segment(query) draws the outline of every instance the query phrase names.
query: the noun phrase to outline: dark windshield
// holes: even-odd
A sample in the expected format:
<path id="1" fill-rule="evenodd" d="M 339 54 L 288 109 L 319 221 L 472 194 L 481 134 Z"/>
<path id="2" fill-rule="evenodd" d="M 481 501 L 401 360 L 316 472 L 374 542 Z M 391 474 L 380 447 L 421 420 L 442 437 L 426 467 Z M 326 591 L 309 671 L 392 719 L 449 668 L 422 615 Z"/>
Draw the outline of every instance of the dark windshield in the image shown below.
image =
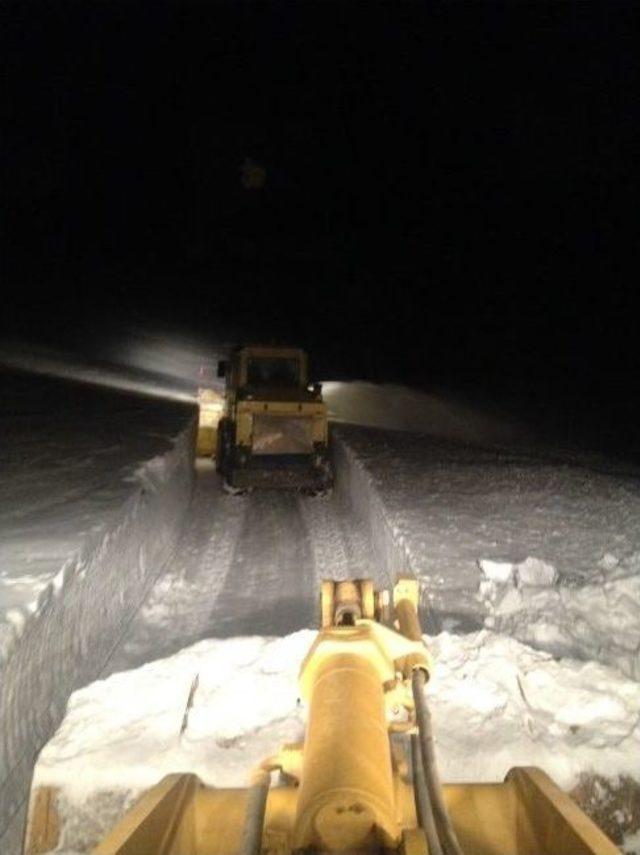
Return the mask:
<path id="1" fill-rule="evenodd" d="M 248 386 L 285 387 L 299 386 L 300 381 L 300 374 L 299 361 L 295 359 L 279 358 L 251 358 L 248 363 L 247 382 Z"/>

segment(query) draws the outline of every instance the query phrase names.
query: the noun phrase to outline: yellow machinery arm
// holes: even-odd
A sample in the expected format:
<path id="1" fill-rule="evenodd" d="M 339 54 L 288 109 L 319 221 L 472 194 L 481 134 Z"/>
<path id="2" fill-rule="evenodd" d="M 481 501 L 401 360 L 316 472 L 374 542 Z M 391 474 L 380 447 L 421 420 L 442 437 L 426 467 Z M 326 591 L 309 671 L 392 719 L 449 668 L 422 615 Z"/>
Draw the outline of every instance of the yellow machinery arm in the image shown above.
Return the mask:
<path id="1" fill-rule="evenodd" d="M 228 790 L 205 787 L 195 775 L 169 775 L 148 792 L 95 850 L 93 855 L 285 855 L 307 853 L 438 855 L 613 855 L 619 851 L 591 821 L 543 772 L 534 768 L 511 769 L 503 783 L 440 785 L 436 773 L 429 713 L 423 690 L 432 666 L 417 620 L 417 584 L 412 580 L 401 580 L 392 593 L 375 594 L 370 581 L 322 583 L 322 627 L 301 667 L 300 686 L 309 708 L 305 744 L 286 746 L 256 769 L 249 788 Z M 279 772 L 279 785 L 271 787 L 272 773 Z M 382 623 L 384 619 L 396 621 L 397 630 Z"/>

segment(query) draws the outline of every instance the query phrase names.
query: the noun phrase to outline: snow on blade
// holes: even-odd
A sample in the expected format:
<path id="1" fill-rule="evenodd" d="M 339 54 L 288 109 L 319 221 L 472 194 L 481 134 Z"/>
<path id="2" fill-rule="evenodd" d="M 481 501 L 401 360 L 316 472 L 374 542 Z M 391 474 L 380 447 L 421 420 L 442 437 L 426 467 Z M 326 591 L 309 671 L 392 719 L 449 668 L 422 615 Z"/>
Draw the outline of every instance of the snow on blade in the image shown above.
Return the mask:
<path id="1" fill-rule="evenodd" d="M 212 786 L 246 786 L 252 769 L 286 742 L 298 741 L 303 734 L 305 710 L 300 706 L 296 673 L 316 633 L 304 630 L 280 639 L 253 637 L 203 641 L 168 658 L 87 686 L 72 696 L 64 723 L 40 755 L 34 784 L 61 787 L 67 814 L 79 814 L 99 826 L 97 793 L 110 794 L 111 804 L 123 804 L 135 793 L 150 787 L 168 772 L 194 772 Z M 561 660 L 485 630 L 460 637 L 446 633 L 426 640 L 436 657 L 435 673 L 429 686 L 442 777 L 446 781 L 499 781 L 515 765 L 539 765 L 567 789 L 586 771 L 612 776 L 623 774 L 639 777 L 636 757 L 640 756 L 640 685 L 599 664 Z M 65 845 L 74 846 L 72 825 L 68 825 Z M 192 697 L 184 731 L 185 707 Z M 197 690 L 191 692 L 197 674 Z"/>
<path id="2" fill-rule="evenodd" d="M 298 667 L 315 634 L 312 630 L 304 630 L 281 639 L 254 637 L 202 641 L 170 657 L 147 664 L 138 669 L 117 673 L 76 692 L 70 700 L 65 721 L 40 756 L 35 779 L 36 785 L 62 785 L 69 797 L 78 802 L 96 790 L 149 788 L 170 771 L 192 771 L 214 786 L 244 786 L 251 769 L 283 740 L 294 741 L 302 735 L 297 680 Z M 185 708 L 195 674 L 198 678 L 185 730 L 181 733 Z"/>
<path id="3" fill-rule="evenodd" d="M 511 766 L 536 765 L 544 769 L 562 788 L 570 789 L 581 772 L 588 771 L 610 776 L 625 774 L 640 778 L 637 761 L 640 750 L 640 723 L 637 712 L 640 701 L 640 685 L 597 663 L 584 663 L 568 659 L 557 661 L 549 654 L 534 650 L 512 639 L 485 630 L 463 636 L 443 633 L 431 641 L 436 657 L 436 667 L 430 688 L 442 775 L 446 781 L 501 780 Z"/>

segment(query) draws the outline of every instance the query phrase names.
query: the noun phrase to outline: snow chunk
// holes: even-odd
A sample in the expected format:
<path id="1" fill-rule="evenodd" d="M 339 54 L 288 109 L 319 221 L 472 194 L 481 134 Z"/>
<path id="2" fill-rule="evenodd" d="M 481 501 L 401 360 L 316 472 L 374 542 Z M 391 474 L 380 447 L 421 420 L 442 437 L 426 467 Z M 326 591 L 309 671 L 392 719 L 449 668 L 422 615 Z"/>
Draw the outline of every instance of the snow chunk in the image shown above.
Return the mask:
<path id="1" fill-rule="evenodd" d="M 622 851 L 627 855 L 638 855 L 640 852 L 640 830 L 627 834 L 623 840 Z"/>
<path id="2" fill-rule="evenodd" d="M 533 557 L 528 557 L 525 561 L 515 565 L 516 577 L 518 586 L 546 586 L 553 585 L 557 578 L 557 572 L 554 566 L 540 559 Z"/>
<path id="3" fill-rule="evenodd" d="M 505 584 L 513 579 L 513 575 L 514 565 L 509 562 L 499 562 L 486 559 L 480 559 L 478 563 L 485 577 L 490 580 L 500 584 Z"/>
<path id="4" fill-rule="evenodd" d="M 464 636 L 441 634 L 429 642 L 437 661 L 429 687 L 443 780 L 452 781 L 473 780 L 482 781 L 501 780 L 510 768 L 517 765 L 536 765 L 544 769 L 560 786 L 568 788 L 574 785 L 581 771 L 598 771 L 607 776 L 623 774 L 638 778 L 637 762 L 624 752 L 640 752 L 640 726 L 635 705 L 640 701 L 640 685 L 597 663 L 586 664 L 570 660 L 555 661 L 549 654 L 534 650 L 514 640 L 485 630 Z"/>
<path id="5" fill-rule="evenodd" d="M 491 613 L 485 624 L 498 632 L 511 635 L 528 644 L 548 650 L 556 656 L 567 656 L 584 659 L 594 658 L 618 668 L 624 673 L 640 680 L 640 576 L 634 574 L 595 585 L 588 585 L 578 588 L 532 586 L 519 589 L 494 586 L 493 592 L 485 601 Z"/>
<path id="6" fill-rule="evenodd" d="M 552 586 L 557 580 L 557 571 L 553 565 L 538 558 L 530 556 L 520 563 L 501 562 L 485 559 L 479 559 L 478 564 L 487 582 L 495 584 L 484 584 L 480 591 L 491 594 L 496 590 L 495 585 L 504 585 L 513 584 L 518 587 L 527 586 Z"/>
<path id="7" fill-rule="evenodd" d="M 610 553 L 605 553 L 601 559 L 598 563 L 601 568 L 606 571 L 610 571 L 615 569 L 620 563 L 618 558 L 614 555 Z"/>

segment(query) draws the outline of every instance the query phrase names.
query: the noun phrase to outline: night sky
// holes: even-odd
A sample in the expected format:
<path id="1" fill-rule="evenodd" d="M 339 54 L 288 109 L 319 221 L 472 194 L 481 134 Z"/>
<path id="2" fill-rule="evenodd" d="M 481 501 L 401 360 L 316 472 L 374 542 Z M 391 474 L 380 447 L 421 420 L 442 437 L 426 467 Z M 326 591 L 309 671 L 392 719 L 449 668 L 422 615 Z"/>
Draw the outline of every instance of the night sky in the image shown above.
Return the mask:
<path id="1" fill-rule="evenodd" d="M 0 10 L 3 61 L 9 74 L 2 101 L 4 331 L 13 338 L 90 350 L 95 342 L 124 327 L 175 329 L 215 338 L 238 326 L 254 339 L 279 339 L 309 347 L 322 376 L 352 375 L 429 384 L 552 385 L 560 390 L 636 385 L 639 191 L 639 102 L 636 3 L 536 3 L 232 3 L 5 2 Z"/>

